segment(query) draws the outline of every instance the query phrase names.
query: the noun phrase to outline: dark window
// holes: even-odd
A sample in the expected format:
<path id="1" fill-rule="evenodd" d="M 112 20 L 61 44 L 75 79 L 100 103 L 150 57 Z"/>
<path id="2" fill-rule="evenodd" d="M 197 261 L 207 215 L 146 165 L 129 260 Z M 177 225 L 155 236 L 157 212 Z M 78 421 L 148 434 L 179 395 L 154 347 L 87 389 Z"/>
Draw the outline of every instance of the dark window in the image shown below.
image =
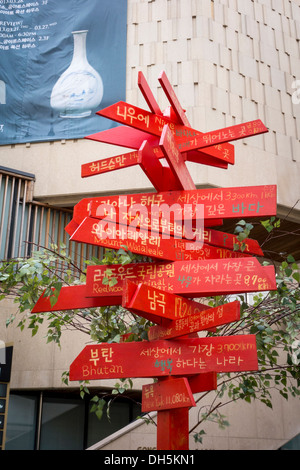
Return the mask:
<path id="1" fill-rule="evenodd" d="M 85 400 L 81 399 L 78 392 L 43 392 L 10 392 L 5 450 L 82 450 L 96 443 L 130 423 L 142 412 L 139 403 L 141 397 L 138 393 L 133 400 L 125 399 L 119 399 L 115 401 L 110 410 L 110 420 L 104 411 L 101 421 L 96 417 L 95 413 L 90 412 L 90 396 Z"/>

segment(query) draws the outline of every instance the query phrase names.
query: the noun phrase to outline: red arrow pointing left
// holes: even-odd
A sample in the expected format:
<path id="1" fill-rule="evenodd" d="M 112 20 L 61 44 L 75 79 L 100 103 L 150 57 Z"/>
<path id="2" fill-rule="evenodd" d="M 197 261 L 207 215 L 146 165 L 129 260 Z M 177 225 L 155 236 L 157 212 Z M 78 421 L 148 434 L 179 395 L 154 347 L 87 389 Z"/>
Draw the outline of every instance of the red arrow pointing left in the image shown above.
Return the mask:
<path id="1" fill-rule="evenodd" d="M 73 362 L 70 367 L 70 380 L 96 380 L 100 379 L 149 377 L 174 376 L 184 376 L 213 371 L 220 372 L 231 372 L 257 370 L 258 366 L 255 335 L 239 335 L 232 336 L 170 340 L 162 340 L 150 342 L 146 341 L 126 343 L 105 343 L 86 346 Z"/>

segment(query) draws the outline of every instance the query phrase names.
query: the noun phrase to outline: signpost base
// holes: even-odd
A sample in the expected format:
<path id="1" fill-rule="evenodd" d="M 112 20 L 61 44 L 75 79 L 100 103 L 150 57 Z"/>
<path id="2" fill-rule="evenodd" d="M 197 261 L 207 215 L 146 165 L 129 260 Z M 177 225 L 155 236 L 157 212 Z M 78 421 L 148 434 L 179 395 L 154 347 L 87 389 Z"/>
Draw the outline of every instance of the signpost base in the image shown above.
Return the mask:
<path id="1" fill-rule="evenodd" d="M 189 408 L 179 408 L 175 409 L 158 411 L 157 416 L 157 450 L 189 450 Z"/>

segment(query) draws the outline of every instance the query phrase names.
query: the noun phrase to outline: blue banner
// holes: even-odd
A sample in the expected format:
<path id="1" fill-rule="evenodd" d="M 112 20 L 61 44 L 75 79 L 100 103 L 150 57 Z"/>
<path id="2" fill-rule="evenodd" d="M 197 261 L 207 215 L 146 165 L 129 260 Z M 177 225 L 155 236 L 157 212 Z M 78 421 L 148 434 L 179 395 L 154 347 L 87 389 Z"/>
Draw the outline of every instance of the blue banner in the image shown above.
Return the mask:
<path id="1" fill-rule="evenodd" d="M 127 0 L 0 0 L 0 145 L 6 144 L 80 138 L 116 126 L 113 122 L 95 114 L 99 110 L 125 98 L 126 82 Z"/>

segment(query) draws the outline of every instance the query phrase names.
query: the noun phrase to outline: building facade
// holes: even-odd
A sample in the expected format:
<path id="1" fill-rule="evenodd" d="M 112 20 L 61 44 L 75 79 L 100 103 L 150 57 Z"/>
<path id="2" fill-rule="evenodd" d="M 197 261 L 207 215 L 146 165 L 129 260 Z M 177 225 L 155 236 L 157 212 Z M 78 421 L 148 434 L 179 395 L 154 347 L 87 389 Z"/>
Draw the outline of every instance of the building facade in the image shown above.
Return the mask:
<path id="1" fill-rule="evenodd" d="M 194 163 L 187 163 L 197 188 L 267 185 L 277 184 L 277 214 L 288 231 L 293 232 L 281 245 L 274 244 L 267 247 L 271 251 L 290 252 L 299 262 L 300 248 L 296 233 L 300 222 L 300 7 L 296 0 L 127 0 L 126 102 L 145 109 L 147 105 L 137 86 L 138 71 L 143 72 L 162 110 L 169 104 L 157 79 L 161 71 L 165 71 L 193 128 L 205 132 L 261 118 L 269 133 L 235 142 L 235 163 L 226 170 Z M 69 243 L 63 228 L 71 218 L 73 206 L 85 197 L 113 194 L 154 191 L 153 187 L 138 165 L 83 180 L 80 170 L 82 164 L 115 155 L 129 150 L 84 139 L 66 139 L 47 142 L 30 142 L 0 146 L 1 198 L 0 207 L 2 211 L 1 258 L 29 255 L 23 249 L 24 235 L 17 230 L 21 222 L 34 242 L 45 244 L 63 237 Z M 46 344 L 42 333 L 32 338 L 30 332 L 4 326 L 7 317 L 15 310 L 9 299 L 0 303 L 1 340 L 15 343 L 11 385 L 11 420 L 8 426 L 8 447 L 63 448 L 69 444 L 71 448 L 130 449 L 155 447 L 155 429 L 143 424 L 138 428 L 130 426 L 113 437 L 96 444 L 108 435 L 87 415 L 87 405 L 78 399 L 78 391 L 61 385 L 61 375 L 83 348 L 85 339 L 80 333 L 65 334 L 60 350 L 53 344 Z M 286 402 L 275 396 L 272 411 L 257 403 L 246 405 L 230 405 L 225 412 L 232 425 L 223 432 L 209 423 L 202 446 L 191 441 L 191 448 L 224 449 L 279 449 L 299 434 L 299 402 L 292 400 Z M 120 402 L 118 417 L 109 434 L 126 425 L 139 413 L 138 407 Z M 115 381 L 98 381 L 90 385 L 94 391 L 109 389 Z M 85 435 L 71 434 L 72 422 L 81 419 Z M 66 441 L 54 438 L 57 429 L 65 423 Z M 138 397 L 143 381 L 138 379 L 133 387 Z M 8 220 L 13 206 L 17 212 L 14 224 Z M 191 411 L 191 423 L 195 421 L 196 413 Z M 71 417 L 66 425 L 64 413 Z M 71 242 L 73 252 L 79 249 Z"/>

